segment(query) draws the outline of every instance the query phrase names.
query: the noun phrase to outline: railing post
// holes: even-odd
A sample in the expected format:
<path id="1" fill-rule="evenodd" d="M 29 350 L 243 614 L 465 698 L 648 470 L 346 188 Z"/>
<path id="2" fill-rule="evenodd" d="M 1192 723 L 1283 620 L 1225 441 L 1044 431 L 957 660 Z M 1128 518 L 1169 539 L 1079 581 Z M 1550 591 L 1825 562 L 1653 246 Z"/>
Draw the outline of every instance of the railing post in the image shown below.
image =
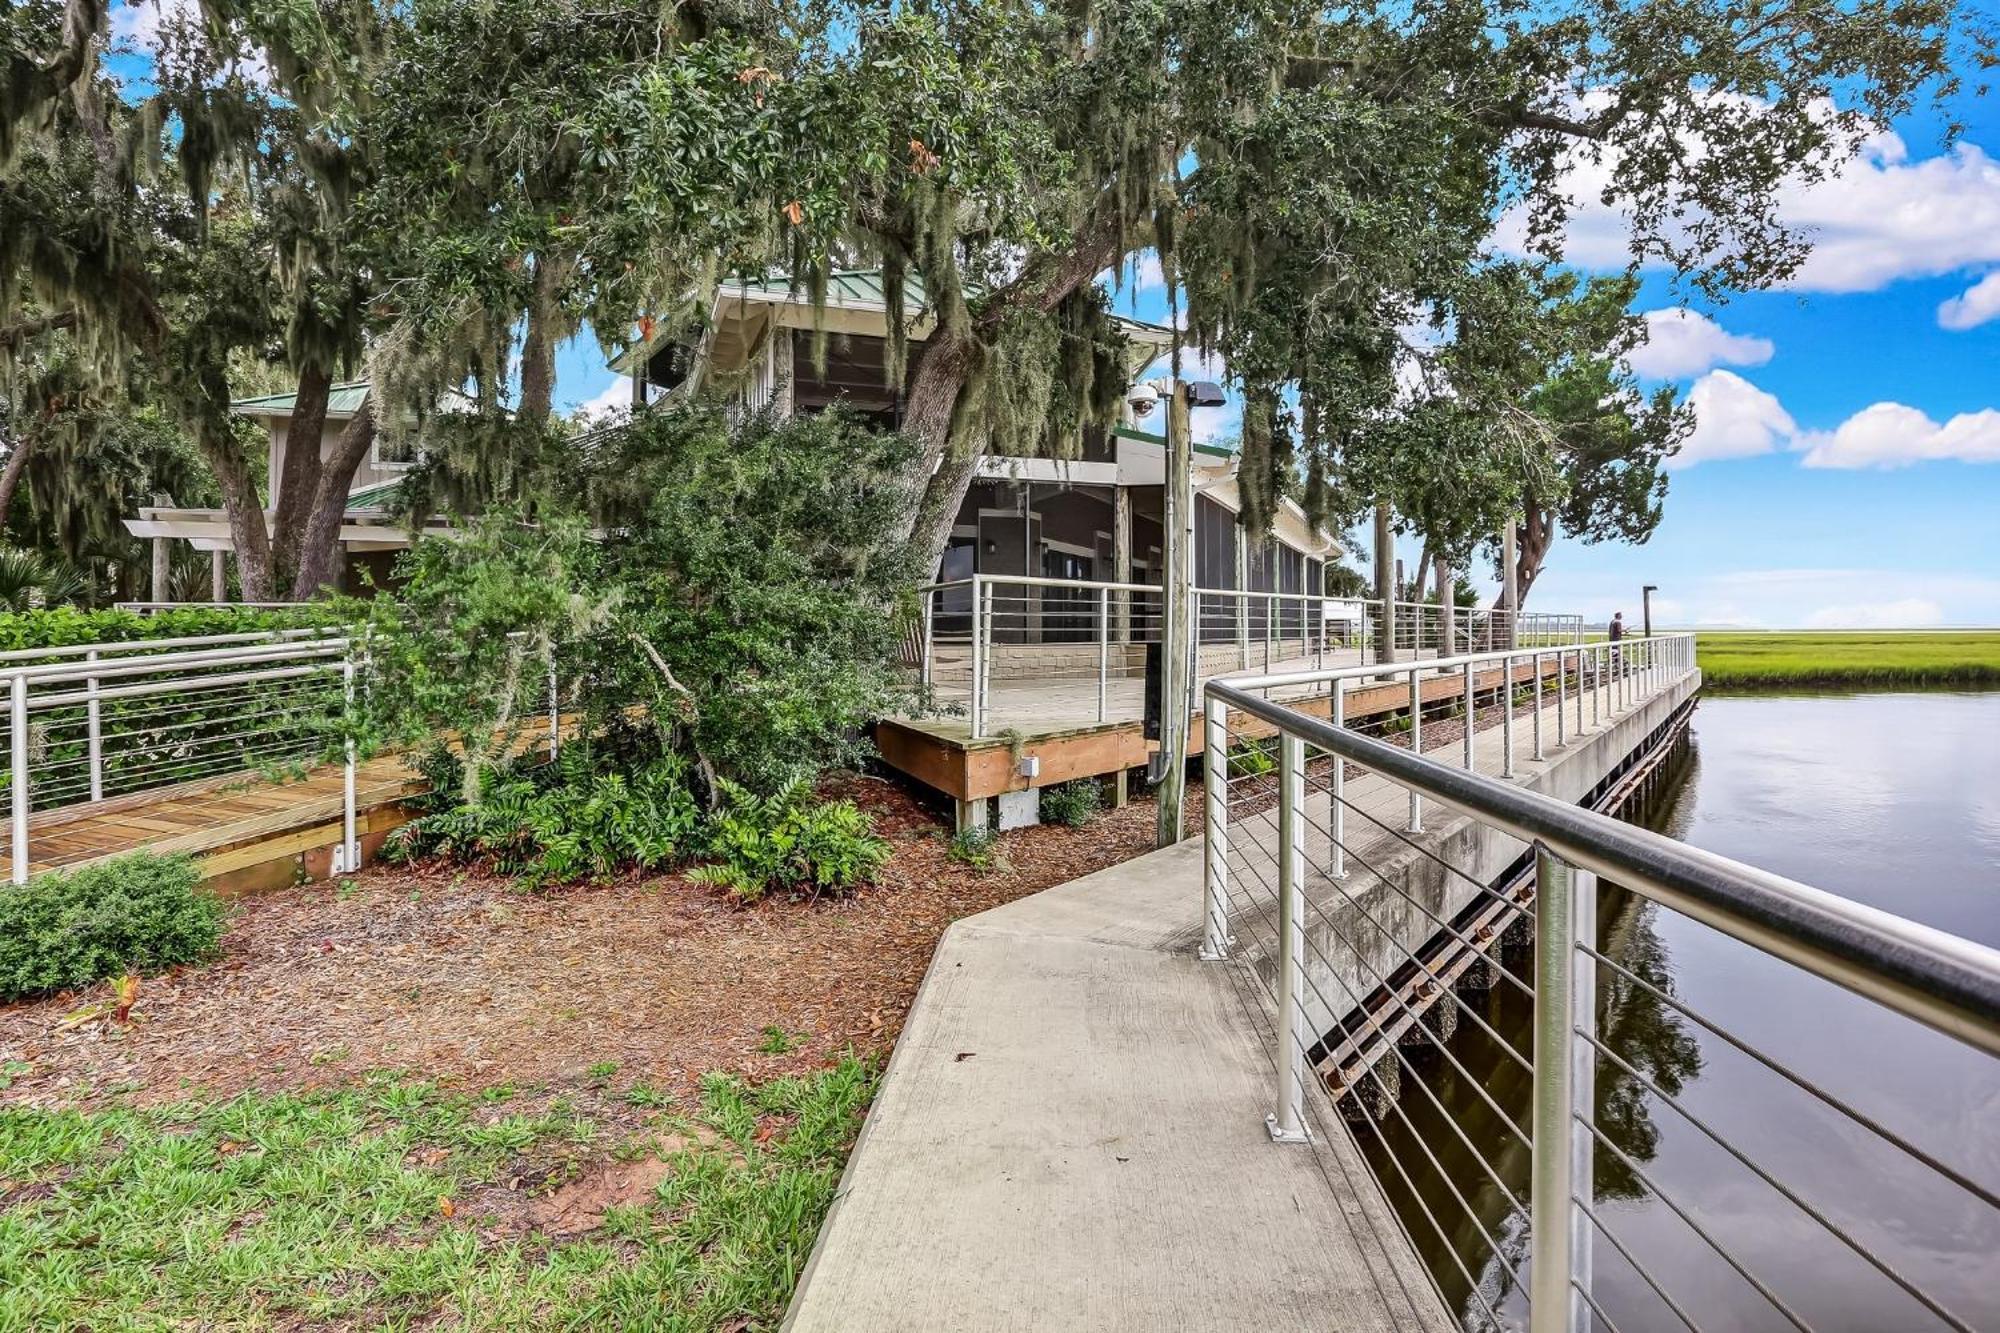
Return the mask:
<path id="1" fill-rule="evenodd" d="M 1273 664 L 1272 649 L 1273 623 L 1273 608 L 1276 601 L 1275 597 L 1266 597 L 1264 601 L 1265 609 L 1264 664 L 1265 672 L 1270 672 Z"/>
<path id="2" fill-rule="evenodd" d="M 16 885 L 26 884 L 28 877 L 30 792 L 27 689 L 25 677 L 17 672 L 10 677 L 11 807 L 11 880 Z"/>
<path id="3" fill-rule="evenodd" d="M 1098 721 L 1103 724 L 1108 718 L 1108 675 L 1110 632 L 1110 589 L 1102 586 L 1099 590 L 1099 606 L 1098 610 L 1099 628 L 1098 713 Z"/>
<path id="4" fill-rule="evenodd" d="M 1573 1263 L 1572 1240 L 1574 1165 L 1572 1128 L 1576 1102 L 1572 1042 L 1574 991 L 1572 973 L 1575 955 L 1573 905 L 1577 874 L 1545 847 L 1536 847 L 1536 860 L 1531 1165 L 1531 1261 L 1529 1292 L 1531 1333 L 1569 1333 Z"/>
<path id="5" fill-rule="evenodd" d="M 1204 696 L 1204 795 L 1205 817 L 1204 859 L 1204 939 L 1197 956 L 1204 961 L 1217 961 L 1228 957 L 1228 852 L 1227 807 L 1228 781 L 1227 704 L 1218 698 Z"/>
<path id="6" fill-rule="evenodd" d="M 1513 691 L 1515 682 L 1513 675 L 1514 657 L 1510 655 L 1502 660 L 1503 738 L 1503 760 L 1501 776 L 1507 778 L 1515 777 L 1515 753 Z"/>
<path id="7" fill-rule="evenodd" d="M 1591 693 L 1591 719 L 1593 728 L 1598 726 L 1602 719 L 1603 701 L 1601 697 L 1606 686 L 1605 674 L 1608 669 L 1609 661 L 1608 650 L 1601 646 L 1593 651 L 1593 687 Z"/>
<path id="8" fill-rule="evenodd" d="M 343 799 L 343 833 L 339 863 L 334 867 L 335 873 L 354 873 L 358 871 L 358 843 L 356 833 L 357 751 L 352 732 L 354 724 L 353 712 L 355 696 L 355 665 L 351 647 L 342 663 L 344 702 L 349 733 L 344 742 Z"/>
<path id="9" fill-rule="evenodd" d="M 1594 1122 L 1597 1051 L 1592 1042 L 1597 1039 L 1596 963 L 1592 958 L 1572 952 L 1572 1031 L 1583 1035 L 1571 1044 L 1572 1109 L 1584 1123 L 1570 1122 L 1572 1199 L 1594 1200 L 1593 1137 L 1588 1126 Z M 1580 1293 L 1593 1290 L 1594 1226 L 1581 1208 L 1571 1208 L 1569 1242 L 1572 1281 L 1579 1290 L 1571 1300 L 1571 1327 L 1578 1333 L 1591 1333 L 1592 1312 Z M 1571 948 L 1579 942 L 1592 949 L 1598 948 L 1597 912 L 1598 878 L 1593 872 L 1573 870 L 1571 888 Z"/>
<path id="10" fill-rule="evenodd" d="M 922 621 L 922 636 L 920 672 L 920 683 L 927 689 L 932 686 L 934 677 L 933 666 L 935 640 L 934 623 L 934 605 L 938 592 L 927 589 L 923 594 Z"/>
<path id="11" fill-rule="evenodd" d="M 1475 770 L 1475 730 L 1476 694 L 1475 665 L 1468 661 L 1462 668 L 1464 705 L 1462 748 L 1464 769 L 1469 773 Z"/>
<path id="12" fill-rule="evenodd" d="M 1411 749 L 1413 754 L 1421 757 L 1421 690 L 1416 665 L 1412 664 L 1409 670 L 1409 704 L 1411 716 Z M 1419 833 L 1423 831 L 1422 821 L 1423 799 L 1417 788 L 1411 787 L 1409 791 L 1408 823 L 1406 832 Z"/>
<path id="13" fill-rule="evenodd" d="M 1542 712 L 1543 708 L 1543 677 L 1540 667 L 1542 655 L 1538 650 L 1533 656 L 1532 706 L 1533 710 L 1532 733 L 1532 756 L 1535 761 L 1545 760 Z"/>
<path id="14" fill-rule="evenodd" d="M 1566 732 L 1565 709 L 1567 699 L 1565 654 L 1559 647 L 1556 653 L 1557 676 L 1556 689 L 1556 742 L 1559 749 L 1566 746 Z"/>
<path id="15" fill-rule="evenodd" d="M 1276 1024 L 1277 1056 L 1276 1109 L 1266 1118 L 1271 1139 L 1281 1143 L 1309 1142 L 1303 1114 L 1306 1042 L 1303 1008 L 1304 903 L 1304 777 L 1303 740 L 1288 732 L 1280 732 L 1279 863 L 1279 909 L 1280 951 Z"/>
<path id="16" fill-rule="evenodd" d="M 1330 797 L 1330 834 L 1332 843 L 1331 878 L 1342 879 L 1346 878 L 1344 841 L 1345 833 L 1344 775 L 1345 761 L 1338 755 L 1333 755 L 1329 785 Z M 1345 727 L 1344 708 L 1345 678 L 1335 678 L 1331 700 L 1331 725 L 1337 729 Z"/>
<path id="17" fill-rule="evenodd" d="M 558 757 L 560 749 L 560 730 L 559 687 L 553 647 L 550 649 L 547 672 L 547 699 L 549 726 L 548 746 L 551 761 Z"/>
<path id="18" fill-rule="evenodd" d="M 988 590 L 980 575 L 975 573 L 972 578 L 971 674 L 969 712 L 969 726 L 971 738 L 978 739 L 983 735 L 984 710 L 983 706 L 984 666 L 988 651 L 987 638 L 987 618 L 989 613 Z"/>
<path id="19" fill-rule="evenodd" d="M 92 675 L 85 681 L 88 697 L 86 705 L 88 761 L 91 801 L 102 801 L 104 794 L 100 686 L 99 677 Z M 100 656 L 94 648 L 86 656 L 86 661 L 94 663 Z"/>

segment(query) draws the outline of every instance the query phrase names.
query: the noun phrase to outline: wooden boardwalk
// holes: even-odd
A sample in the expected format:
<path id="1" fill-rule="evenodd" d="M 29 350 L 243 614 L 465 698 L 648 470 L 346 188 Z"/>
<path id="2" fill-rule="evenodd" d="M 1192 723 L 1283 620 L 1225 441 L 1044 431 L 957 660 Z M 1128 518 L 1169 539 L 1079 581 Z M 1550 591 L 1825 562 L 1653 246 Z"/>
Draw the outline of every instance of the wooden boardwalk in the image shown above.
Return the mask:
<path id="1" fill-rule="evenodd" d="M 242 875 L 279 862 L 329 861 L 342 835 L 344 770 L 340 764 L 317 765 L 293 781 L 242 772 L 33 814 L 29 824 L 29 873 L 79 866 L 140 850 L 195 854 L 207 879 L 252 886 L 259 877 Z M 399 803 L 424 788 L 399 752 L 378 756 L 357 766 L 356 831 L 366 856 L 389 830 L 407 820 Z M 11 857 L 12 832 L 0 828 L 0 848 Z"/>

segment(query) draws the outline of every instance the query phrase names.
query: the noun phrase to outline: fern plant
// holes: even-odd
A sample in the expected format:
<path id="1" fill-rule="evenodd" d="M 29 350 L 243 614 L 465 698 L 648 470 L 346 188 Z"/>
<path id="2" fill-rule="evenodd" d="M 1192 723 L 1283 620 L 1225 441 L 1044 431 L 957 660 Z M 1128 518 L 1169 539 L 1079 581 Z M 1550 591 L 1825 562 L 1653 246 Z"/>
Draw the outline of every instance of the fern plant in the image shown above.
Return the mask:
<path id="1" fill-rule="evenodd" d="M 712 819 L 707 850 L 715 860 L 688 873 L 691 880 L 723 888 L 743 902 L 756 902 L 775 888 L 804 889 L 813 900 L 828 892 L 841 897 L 872 878 L 889 857 L 889 844 L 874 834 L 870 819 L 850 801 L 815 802 L 809 785 L 800 781 L 772 796 L 760 796 L 725 779 L 719 783 L 725 805 Z"/>

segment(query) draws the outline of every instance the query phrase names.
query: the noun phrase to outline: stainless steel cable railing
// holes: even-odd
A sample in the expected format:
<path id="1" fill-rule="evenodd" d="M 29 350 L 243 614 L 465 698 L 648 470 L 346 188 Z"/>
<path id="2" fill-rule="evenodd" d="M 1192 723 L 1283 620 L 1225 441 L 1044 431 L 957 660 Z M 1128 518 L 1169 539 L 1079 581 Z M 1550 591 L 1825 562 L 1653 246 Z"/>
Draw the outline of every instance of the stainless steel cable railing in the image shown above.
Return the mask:
<path id="1" fill-rule="evenodd" d="M 922 615 L 910 648 L 911 662 L 938 706 L 964 710 L 975 738 L 1028 722 L 1039 727 L 1137 721 L 1145 712 L 1146 661 L 1166 638 L 1161 588 L 1150 584 L 980 574 L 920 588 Z M 1386 621 L 1380 601 L 1305 593 L 1197 587 L 1191 593 L 1189 649 L 1197 681 L 1237 673 L 1324 669 L 1414 656 L 1443 657 L 1476 650 L 1581 644 L 1586 633 L 1580 615 L 1460 608 L 1448 616 L 1436 603 L 1396 602 Z"/>
<path id="2" fill-rule="evenodd" d="M 1732 1282 L 1779 1327 L 1829 1327 L 1822 1294 L 1787 1280 L 1695 1183 L 1666 1178 L 1598 1110 L 1599 1089 L 1673 1120 L 1796 1233 L 1880 1287 L 1884 1304 L 1912 1327 L 1977 1328 L 2000 1308 L 1969 1309 L 1961 1282 L 1895 1249 L 1893 1226 L 1792 1177 L 1735 1126 L 1599 1026 L 1600 999 L 1637 998 L 1691 1024 L 1886 1157 L 1887 1166 L 2000 1235 L 2000 1189 L 1945 1145 L 1928 1143 L 1680 997 L 1599 938 L 1599 879 L 1962 1044 L 1966 1060 L 2000 1056 L 2000 952 L 1638 828 L 1533 789 L 1555 781 L 1564 752 L 1600 741 L 1622 751 L 1674 724 L 1696 680 L 1692 635 L 1671 635 L 1462 655 L 1458 658 L 1209 681 L 1204 691 L 1206 782 L 1203 958 L 1233 961 L 1273 1002 L 1274 1097 L 1265 1122 L 1278 1143 L 1308 1137 L 1318 1078 L 1400 1206 L 1410 1242 L 1433 1254 L 1440 1298 L 1471 1328 L 1562 1330 L 1705 1326 L 1709 1287 Z M 1663 1249 L 1622 1227 L 1594 1186 L 1608 1172 L 1652 1200 L 1690 1240 Z M 1501 999 L 1531 1009 L 1529 1050 L 1501 1030 Z M 1622 755 L 1603 751 L 1586 766 L 1597 773 Z"/>

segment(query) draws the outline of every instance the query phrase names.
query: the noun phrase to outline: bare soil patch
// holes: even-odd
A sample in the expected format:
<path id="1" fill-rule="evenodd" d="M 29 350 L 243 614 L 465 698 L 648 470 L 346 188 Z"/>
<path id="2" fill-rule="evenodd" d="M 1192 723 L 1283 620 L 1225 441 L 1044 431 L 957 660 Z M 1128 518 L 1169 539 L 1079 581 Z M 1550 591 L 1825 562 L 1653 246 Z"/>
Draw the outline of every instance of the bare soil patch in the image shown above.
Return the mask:
<path id="1" fill-rule="evenodd" d="M 139 1104 L 345 1084 L 369 1069 L 406 1069 L 467 1090 L 505 1084 L 598 1090 L 600 1104 L 637 1082 L 686 1104 L 704 1072 L 729 1070 L 754 1080 L 821 1067 L 845 1049 L 878 1056 L 891 1046 L 942 931 L 953 921 L 1149 850 L 1155 814 L 1150 800 L 1104 813 L 1080 831 L 1050 825 L 1001 835 L 1002 866 L 981 873 L 949 860 L 945 825 L 899 785 L 848 775 L 831 784 L 867 807 L 895 853 L 877 883 L 851 900 L 808 904 L 775 898 L 748 909 L 675 874 L 525 893 L 507 880 L 443 867 L 373 867 L 356 877 L 243 899 L 216 964 L 145 981 L 128 1025 L 77 1015 L 103 997 L 97 991 L 0 1008 L 0 1067 L 10 1072 L 0 1103 L 93 1106 L 124 1098 Z M 786 1033 L 786 1051 L 769 1050 L 771 1027 Z"/>

